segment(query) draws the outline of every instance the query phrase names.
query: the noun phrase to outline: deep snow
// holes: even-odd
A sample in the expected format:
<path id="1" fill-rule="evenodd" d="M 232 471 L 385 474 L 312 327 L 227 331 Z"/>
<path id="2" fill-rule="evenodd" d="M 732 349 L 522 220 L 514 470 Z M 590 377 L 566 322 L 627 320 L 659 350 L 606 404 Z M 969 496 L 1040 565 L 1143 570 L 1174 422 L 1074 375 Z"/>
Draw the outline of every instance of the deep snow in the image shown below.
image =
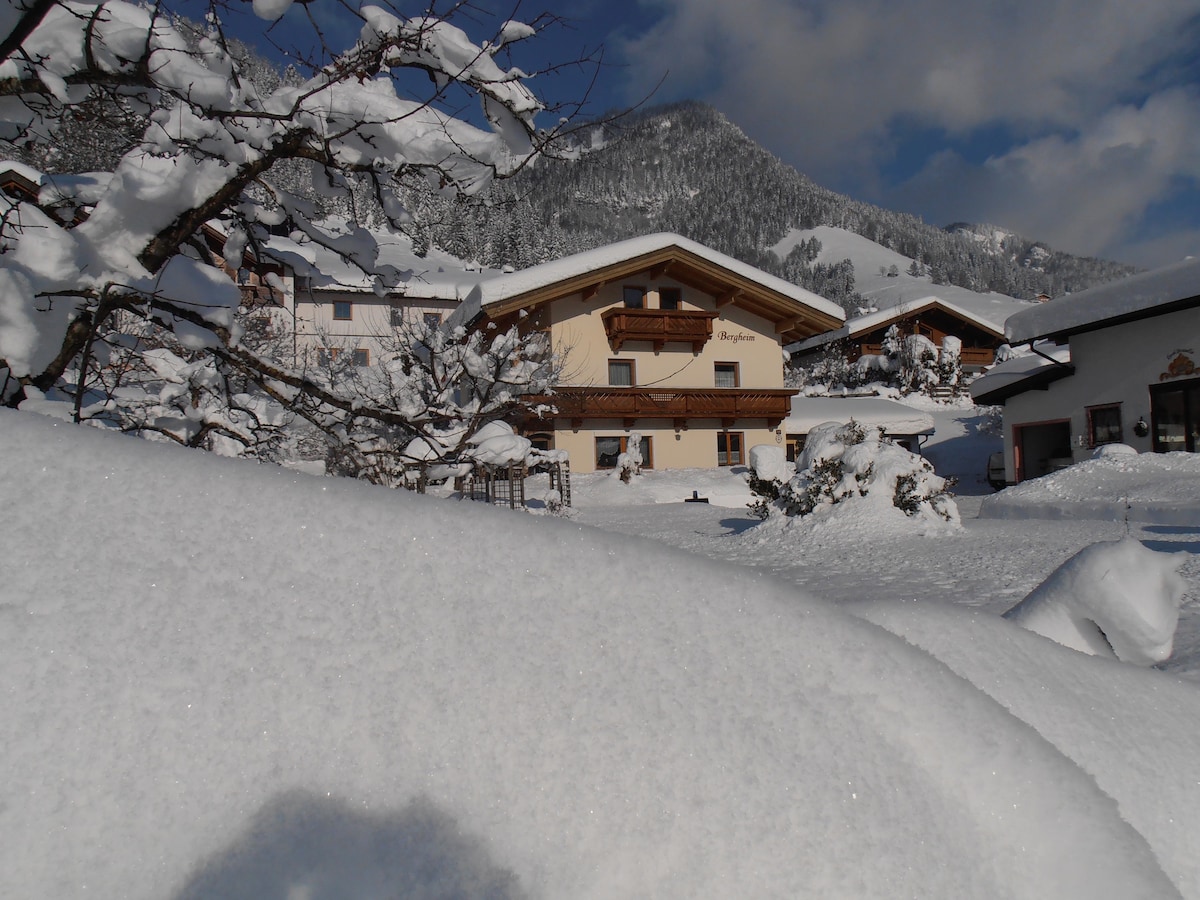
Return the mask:
<path id="1" fill-rule="evenodd" d="M 1123 522 L 966 520 L 959 536 L 815 532 L 788 547 L 784 533 L 756 534 L 735 500 L 737 473 L 653 473 L 628 485 L 606 478 L 579 478 L 572 518 L 537 517 L 261 467 L 0 412 L 0 492 L 7 512 L 0 585 L 0 748 L 11 773 L 0 789 L 0 895 L 17 897 L 512 896 L 1200 897 L 1200 789 L 1193 769 L 1200 742 L 1200 688 L 1186 680 L 1070 651 L 995 616 L 1083 544 L 1124 530 Z M 1194 531 L 1148 532 L 1136 536 L 1189 550 L 1183 632 L 1195 599 Z M 683 503 L 693 488 L 731 505 Z M 1197 659 L 1196 645 L 1177 640 L 1175 660 Z M 957 439 L 974 444 L 989 438 L 965 425 Z M 710 558 L 667 549 L 674 542 Z M 660 488 L 677 502 L 653 503 Z"/>

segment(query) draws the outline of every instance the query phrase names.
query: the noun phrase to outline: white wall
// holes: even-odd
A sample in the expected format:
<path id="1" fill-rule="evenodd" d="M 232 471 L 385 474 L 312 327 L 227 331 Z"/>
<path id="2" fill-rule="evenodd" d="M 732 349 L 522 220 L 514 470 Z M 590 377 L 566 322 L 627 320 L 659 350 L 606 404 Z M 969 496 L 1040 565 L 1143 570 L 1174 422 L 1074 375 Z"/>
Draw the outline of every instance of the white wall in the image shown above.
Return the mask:
<path id="1" fill-rule="evenodd" d="M 1151 423 L 1149 385 L 1174 380 L 1167 368 L 1182 353 L 1200 365 L 1200 309 L 1191 309 L 1081 334 L 1071 338 L 1071 356 L 1076 374 L 1051 384 L 1047 390 L 1032 390 L 1008 399 L 1004 411 L 1006 464 L 1008 481 L 1015 479 L 1014 436 L 1016 426 L 1062 419 L 1070 419 L 1072 459 L 1076 462 L 1090 457 L 1087 407 L 1121 403 L 1122 441 L 1142 452 L 1152 451 L 1152 436 L 1137 437 L 1132 428 L 1140 417 Z"/>

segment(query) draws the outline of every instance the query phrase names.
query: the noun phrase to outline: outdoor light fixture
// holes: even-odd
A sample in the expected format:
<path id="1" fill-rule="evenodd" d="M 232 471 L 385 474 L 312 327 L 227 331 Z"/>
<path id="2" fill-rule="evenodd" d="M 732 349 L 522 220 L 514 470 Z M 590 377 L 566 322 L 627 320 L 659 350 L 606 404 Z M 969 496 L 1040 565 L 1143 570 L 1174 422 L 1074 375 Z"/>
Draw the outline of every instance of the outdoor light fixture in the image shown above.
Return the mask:
<path id="1" fill-rule="evenodd" d="M 1144 417 L 1139 416 L 1139 418 L 1133 427 L 1134 434 L 1139 437 L 1145 438 L 1149 433 L 1149 426 L 1144 419 Z"/>

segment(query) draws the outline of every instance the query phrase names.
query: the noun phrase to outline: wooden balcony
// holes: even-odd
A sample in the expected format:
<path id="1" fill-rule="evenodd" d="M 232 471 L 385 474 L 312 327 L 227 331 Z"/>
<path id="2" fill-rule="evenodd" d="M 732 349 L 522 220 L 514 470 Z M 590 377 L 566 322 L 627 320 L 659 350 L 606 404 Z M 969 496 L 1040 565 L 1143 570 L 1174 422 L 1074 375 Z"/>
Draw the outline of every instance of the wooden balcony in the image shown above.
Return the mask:
<path id="1" fill-rule="evenodd" d="M 669 310 L 616 307 L 603 312 L 602 317 L 609 342 L 614 351 L 620 350 L 623 344 L 630 341 L 644 341 L 652 343 L 656 354 L 667 344 L 674 342 L 690 344 L 693 353 L 699 353 L 712 336 L 713 330 L 712 322 L 720 313 L 695 310 Z"/>
<path id="2" fill-rule="evenodd" d="M 963 346 L 960 353 L 960 361 L 963 366 L 974 367 L 992 366 L 995 360 L 995 349 Z M 860 347 L 861 355 L 883 355 L 883 349 L 881 344 L 863 343 Z"/>
<path id="3" fill-rule="evenodd" d="M 559 418 L 570 418 L 573 427 L 579 427 L 583 419 L 619 419 L 629 427 L 637 419 L 656 418 L 670 418 L 677 428 L 686 428 L 690 419 L 720 419 L 727 425 L 738 419 L 766 419 L 768 428 L 776 428 L 790 413 L 794 389 L 716 389 L 637 387 L 558 387 L 553 394 L 527 399 L 554 407 Z"/>

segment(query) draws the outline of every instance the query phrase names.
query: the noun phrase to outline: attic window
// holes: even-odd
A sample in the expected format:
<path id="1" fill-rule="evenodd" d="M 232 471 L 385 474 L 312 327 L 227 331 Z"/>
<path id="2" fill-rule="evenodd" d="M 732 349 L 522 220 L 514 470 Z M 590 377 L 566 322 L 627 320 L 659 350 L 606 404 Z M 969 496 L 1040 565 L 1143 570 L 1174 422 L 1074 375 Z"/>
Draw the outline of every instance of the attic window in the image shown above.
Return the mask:
<path id="1" fill-rule="evenodd" d="M 645 298 L 646 288 L 639 286 L 623 286 L 623 299 L 625 308 L 643 308 L 645 304 Z"/>
<path id="2" fill-rule="evenodd" d="M 681 296 L 681 292 L 679 288 L 660 288 L 658 292 L 659 294 L 659 305 L 661 310 L 677 310 L 680 308 Z"/>

